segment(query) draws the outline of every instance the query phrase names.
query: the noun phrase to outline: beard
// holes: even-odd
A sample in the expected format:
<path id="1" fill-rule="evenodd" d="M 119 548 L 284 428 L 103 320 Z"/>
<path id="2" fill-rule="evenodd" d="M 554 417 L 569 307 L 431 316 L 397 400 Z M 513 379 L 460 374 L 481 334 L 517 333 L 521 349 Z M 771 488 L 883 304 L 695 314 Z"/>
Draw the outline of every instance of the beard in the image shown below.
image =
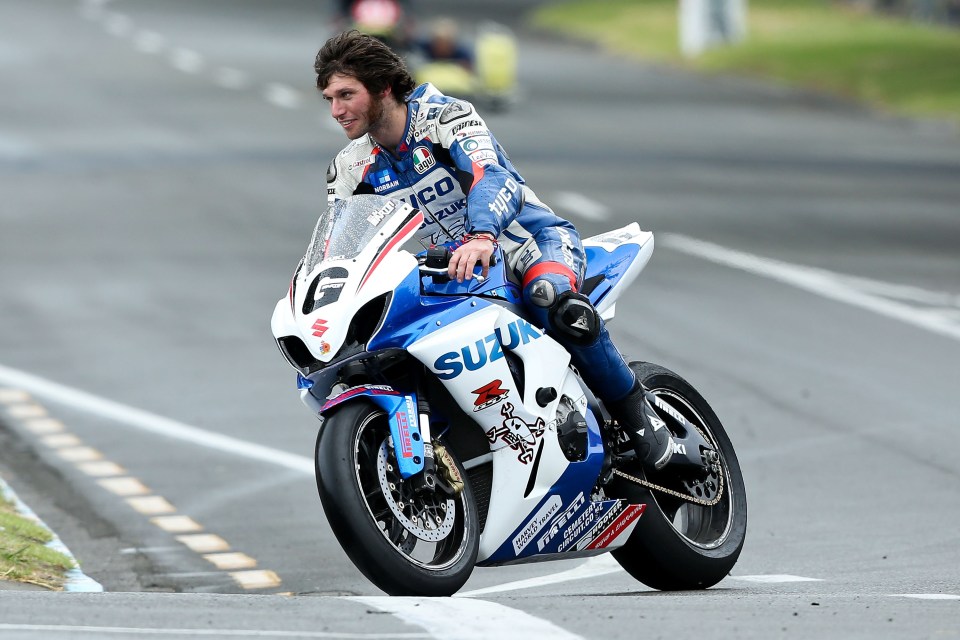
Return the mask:
<path id="1" fill-rule="evenodd" d="M 371 133 L 379 129 L 384 125 L 385 117 L 384 98 L 376 95 L 372 95 L 370 104 L 364 116 L 367 122 L 366 133 Z"/>

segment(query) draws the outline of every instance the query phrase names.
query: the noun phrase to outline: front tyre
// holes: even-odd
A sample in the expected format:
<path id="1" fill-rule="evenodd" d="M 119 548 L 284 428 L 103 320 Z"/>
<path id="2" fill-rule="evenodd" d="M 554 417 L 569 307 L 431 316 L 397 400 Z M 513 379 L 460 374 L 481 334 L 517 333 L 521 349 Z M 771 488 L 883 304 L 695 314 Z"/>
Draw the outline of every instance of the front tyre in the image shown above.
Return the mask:
<path id="1" fill-rule="evenodd" d="M 719 469 L 721 477 L 707 477 L 706 482 L 723 488 L 716 504 L 705 506 L 641 486 L 619 475 L 608 486 L 611 494 L 634 503 L 644 503 L 649 505 L 626 545 L 612 552 L 621 566 L 642 583 L 659 590 L 682 590 L 707 588 L 717 583 L 729 573 L 739 557 L 745 538 L 747 519 L 746 493 L 737 457 L 720 421 L 702 396 L 680 376 L 665 368 L 646 362 L 634 362 L 629 365 L 648 389 L 680 413 L 699 430 L 715 449 L 719 457 Z M 664 470 L 647 475 L 646 479 L 657 485 L 683 489 L 682 472 L 669 464 Z M 674 429 L 676 422 L 659 407 L 654 408 L 669 428 Z M 644 476 L 638 468 L 629 471 L 633 476 Z"/>
<path id="2" fill-rule="evenodd" d="M 387 416 L 382 410 L 365 401 L 344 404 L 326 418 L 317 440 L 316 455 L 316 473 L 318 489 L 325 513 L 335 535 L 348 556 L 367 578 L 390 595 L 417 596 L 448 596 L 459 590 L 469 577 L 475 564 L 479 541 L 478 519 L 472 492 L 465 472 L 451 451 L 450 458 L 457 467 L 464 482 L 463 490 L 451 497 L 442 492 L 415 493 L 411 481 L 400 476 L 391 440 Z"/>

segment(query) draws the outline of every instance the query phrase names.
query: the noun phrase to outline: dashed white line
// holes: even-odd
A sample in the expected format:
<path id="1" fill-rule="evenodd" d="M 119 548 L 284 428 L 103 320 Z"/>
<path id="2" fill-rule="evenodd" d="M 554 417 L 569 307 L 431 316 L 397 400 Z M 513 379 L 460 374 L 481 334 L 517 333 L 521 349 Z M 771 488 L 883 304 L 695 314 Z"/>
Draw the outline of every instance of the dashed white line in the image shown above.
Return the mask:
<path id="1" fill-rule="evenodd" d="M 916 599 L 933 600 L 960 600 L 960 595 L 935 593 L 933 594 L 891 594 L 892 597 L 900 597 Z"/>
<path id="2" fill-rule="evenodd" d="M 278 83 L 271 83 L 266 86 L 264 92 L 264 98 L 270 103 L 282 108 L 291 109 L 299 108 L 302 101 L 302 96 L 300 92 L 286 85 Z"/>
<path id="3" fill-rule="evenodd" d="M 109 34 L 119 38 L 127 37 L 133 31 L 133 22 L 129 16 L 121 13 L 112 12 L 107 14 L 103 22 L 103 26 Z"/>
<path id="4" fill-rule="evenodd" d="M 140 30 L 134 37 L 133 43 L 136 49 L 142 53 L 153 55 L 161 53 L 166 48 L 166 39 L 160 34 L 156 32 L 147 30 Z"/>
<path id="5" fill-rule="evenodd" d="M 593 221 L 601 221 L 606 220 L 609 216 L 609 209 L 596 201 L 582 194 L 573 192 L 560 192 L 554 195 L 554 201 L 557 207 L 578 217 Z"/>
<path id="6" fill-rule="evenodd" d="M 235 68 L 224 67 L 216 70 L 214 74 L 214 80 L 217 85 L 223 88 L 236 90 L 245 88 L 251 84 L 247 74 Z"/>
<path id="7" fill-rule="evenodd" d="M 174 68 L 185 73 L 192 74 L 197 74 L 204 68 L 204 61 L 202 56 L 198 53 L 192 50 L 184 48 L 176 48 L 170 52 L 170 62 Z"/>

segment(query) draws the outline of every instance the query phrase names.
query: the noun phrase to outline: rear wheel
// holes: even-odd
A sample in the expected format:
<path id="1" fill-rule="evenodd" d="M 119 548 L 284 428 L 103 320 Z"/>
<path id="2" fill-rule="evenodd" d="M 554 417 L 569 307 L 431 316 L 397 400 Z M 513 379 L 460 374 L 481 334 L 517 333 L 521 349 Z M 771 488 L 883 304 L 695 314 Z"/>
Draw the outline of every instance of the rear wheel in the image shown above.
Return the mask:
<path id="1" fill-rule="evenodd" d="M 446 596 L 455 593 L 469 578 L 476 560 L 479 538 L 477 512 L 466 474 L 451 452 L 446 459 L 456 466 L 463 483 L 463 489 L 452 497 L 440 491 L 415 492 L 410 480 L 400 477 L 386 414 L 371 404 L 362 401 L 345 404 L 326 418 L 317 440 L 316 457 L 317 484 L 324 510 L 336 537 L 354 564 L 379 588 L 392 595 L 421 596 Z"/>
<path id="2" fill-rule="evenodd" d="M 715 449 L 718 457 L 716 472 L 691 478 L 688 471 L 669 465 L 662 471 L 646 475 L 640 469 L 624 469 L 628 474 L 697 498 L 701 504 L 654 489 L 647 488 L 618 474 L 608 486 L 610 494 L 633 503 L 646 503 L 648 507 L 626 545 L 613 552 L 614 557 L 634 577 L 650 587 L 663 590 L 703 589 L 714 585 L 728 574 L 738 559 L 745 539 L 747 516 L 746 494 L 740 468 L 733 447 L 718 418 L 702 396 L 681 377 L 665 368 L 649 363 L 634 362 L 629 365 L 651 392 L 662 399 L 691 423 Z M 670 429 L 676 433 L 677 421 L 661 408 L 655 406 L 657 413 Z"/>

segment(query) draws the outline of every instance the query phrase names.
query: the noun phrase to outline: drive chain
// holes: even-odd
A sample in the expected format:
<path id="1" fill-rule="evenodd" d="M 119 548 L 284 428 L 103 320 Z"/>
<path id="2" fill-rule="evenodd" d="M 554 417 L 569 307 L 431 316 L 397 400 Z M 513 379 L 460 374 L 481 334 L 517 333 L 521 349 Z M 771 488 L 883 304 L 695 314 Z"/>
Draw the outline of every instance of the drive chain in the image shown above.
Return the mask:
<path id="1" fill-rule="evenodd" d="M 724 488 L 724 476 L 723 467 L 719 457 L 719 453 L 715 453 L 717 457 L 715 463 L 718 468 L 719 489 L 716 496 L 710 500 L 701 499 L 694 496 L 665 487 L 623 472 L 618 469 L 614 470 L 614 474 L 634 483 L 649 489 L 670 495 L 679 499 L 703 506 L 712 506 L 717 504 L 723 496 Z M 694 426 L 703 438 L 709 443 L 710 441 L 699 427 Z"/>

